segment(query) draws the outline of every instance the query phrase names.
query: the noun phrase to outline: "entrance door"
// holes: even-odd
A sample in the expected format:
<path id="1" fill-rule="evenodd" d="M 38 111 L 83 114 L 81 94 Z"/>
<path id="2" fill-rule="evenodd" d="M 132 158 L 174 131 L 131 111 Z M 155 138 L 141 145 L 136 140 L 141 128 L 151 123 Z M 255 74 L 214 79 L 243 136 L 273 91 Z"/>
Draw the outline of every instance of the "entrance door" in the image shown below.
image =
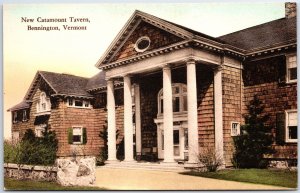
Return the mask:
<path id="1" fill-rule="evenodd" d="M 176 160 L 185 160 L 188 153 L 188 144 L 187 146 L 188 141 L 187 136 L 188 138 L 187 132 L 187 128 L 183 128 L 180 126 L 174 126 L 173 131 L 174 158 Z M 164 132 L 163 127 L 159 127 L 157 131 L 158 133 L 157 137 L 158 143 L 158 158 L 160 159 L 164 159 Z"/>

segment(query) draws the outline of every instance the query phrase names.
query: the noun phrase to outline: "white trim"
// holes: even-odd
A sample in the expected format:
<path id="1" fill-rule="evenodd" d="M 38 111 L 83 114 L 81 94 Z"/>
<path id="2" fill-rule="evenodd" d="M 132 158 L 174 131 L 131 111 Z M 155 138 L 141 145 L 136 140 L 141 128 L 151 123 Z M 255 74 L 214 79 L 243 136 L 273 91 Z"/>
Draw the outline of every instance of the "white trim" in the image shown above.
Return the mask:
<path id="1" fill-rule="evenodd" d="M 239 136 L 240 134 L 240 122 L 233 121 L 230 123 L 231 127 L 231 136 Z M 237 124 L 237 131 L 235 134 L 233 131 L 233 124 Z"/>
<path id="2" fill-rule="evenodd" d="M 83 126 L 72 126 L 72 137 L 73 138 L 74 134 L 74 127 L 76 129 L 80 129 L 81 137 L 80 138 L 80 142 L 76 142 L 75 143 L 72 138 L 72 141 L 74 142 L 72 144 L 79 145 L 83 144 Z"/>
<path id="3" fill-rule="evenodd" d="M 294 57 L 296 57 L 296 66 L 297 64 L 297 55 L 296 53 L 292 53 L 290 54 L 285 54 L 286 58 L 286 83 L 293 83 L 297 82 L 297 79 L 291 80 L 290 79 L 289 64 L 289 58 Z"/>
<path id="4" fill-rule="evenodd" d="M 73 108 L 86 109 L 91 109 L 92 107 L 92 105 L 91 105 L 89 100 L 75 99 L 71 98 L 73 99 L 68 98 L 66 102 L 68 108 L 69 107 Z M 82 106 L 75 106 L 75 101 L 77 101 L 75 100 L 80 101 L 82 102 Z M 69 104 L 70 100 L 72 100 L 72 105 Z M 86 102 L 88 103 L 88 107 L 85 107 Z"/>
<path id="5" fill-rule="evenodd" d="M 285 110 L 285 142 L 288 143 L 297 143 L 298 139 L 290 139 L 288 138 L 289 134 L 289 129 L 288 131 L 289 122 L 288 124 L 289 118 L 289 113 L 293 113 L 296 112 L 297 114 L 297 109 L 292 109 L 290 110 Z M 298 124 L 294 125 L 297 126 L 297 125 Z M 297 116 L 298 118 L 298 113 Z"/>
<path id="6" fill-rule="evenodd" d="M 151 45 L 151 41 L 149 37 L 147 36 L 143 36 L 141 37 L 135 42 L 134 49 L 138 52 L 143 52 L 147 50 L 150 46 Z M 149 44 L 146 48 L 142 49 L 138 48 L 138 44 L 142 41 L 144 40 L 146 40 L 150 43 Z"/>
<path id="7" fill-rule="evenodd" d="M 179 89 L 179 93 L 176 94 L 172 93 L 172 97 L 179 97 L 179 112 L 173 112 L 173 114 L 186 114 L 187 112 L 187 108 L 184 112 L 184 106 L 183 108 L 184 100 L 184 96 L 188 97 L 187 96 L 187 91 L 184 92 L 183 89 L 185 88 L 187 90 L 187 85 L 182 83 L 172 83 L 172 92 L 174 87 L 175 88 L 178 87 Z M 163 93 L 163 87 L 159 92 L 157 96 L 158 108 L 157 117 L 162 116 L 163 116 L 163 113 L 161 113 L 162 108 L 161 105 L 161 100 L 163 100 L 162 91 Z M 186 105 L 188 105 L 187 102 L 186 100 Z"/>

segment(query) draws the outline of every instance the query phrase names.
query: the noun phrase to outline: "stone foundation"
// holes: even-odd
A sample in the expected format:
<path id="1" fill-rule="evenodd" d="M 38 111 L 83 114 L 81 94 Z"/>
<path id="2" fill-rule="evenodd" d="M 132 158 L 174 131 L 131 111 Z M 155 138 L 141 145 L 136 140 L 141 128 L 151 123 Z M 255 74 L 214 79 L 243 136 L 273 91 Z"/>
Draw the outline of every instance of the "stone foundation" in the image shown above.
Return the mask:
<path id="1" fill-rule="evenodd" d="M 17 179 L 28 180 L 47 181 L 56 181 L 57 175 L 57 168 L 53 166 L 38 166 L 26 165 L 22 165 L 18 166 L 18 164 L 14 164 L 8 163 L 9 164 L 4 164 L 4 173 L 5 177 L 13 178 Z"/>

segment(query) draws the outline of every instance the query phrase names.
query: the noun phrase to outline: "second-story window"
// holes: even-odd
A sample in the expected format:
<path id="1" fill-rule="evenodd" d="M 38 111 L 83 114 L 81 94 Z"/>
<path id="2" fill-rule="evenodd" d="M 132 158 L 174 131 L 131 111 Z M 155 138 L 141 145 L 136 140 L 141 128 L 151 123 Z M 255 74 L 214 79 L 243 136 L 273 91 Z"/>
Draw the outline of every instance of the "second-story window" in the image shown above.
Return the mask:
<path id="1" fill-rule="evenodd" d="M 287 62 L 287 82 L 296 82 L 297 80 L 297 66 L 296 55 L 287 55 L 286 64 Z"/>
<path id="2" fill-rule="evenodd" d="M 187 89 L 185 84 L 179 83 L 177 83 L 172 85 L 172 96 L 173 112 L 176 113 L 182 113 L 187 111 Z M 158 94 L 158 114 L 163 114 L 163 90 L 162 88 Z"/>
<path id="3" fill-rule="evenodd" d="M 86 100 L 78 99 L 70 99 L 70 97 L 67 101 L 67 103 L 68 107 L 72 107 L 83 108 L 91 108 L 91 106 L 90 101 Z"/>
<path id="4" fill-rule="evenodd" d="M 38 103 L 37 104 L 37 112 L 39 113 L 46 112 L 50 111 L 51 107 L 50 98 L 46 96 L 46 93 L 45 92 L 41 92 Z"/>

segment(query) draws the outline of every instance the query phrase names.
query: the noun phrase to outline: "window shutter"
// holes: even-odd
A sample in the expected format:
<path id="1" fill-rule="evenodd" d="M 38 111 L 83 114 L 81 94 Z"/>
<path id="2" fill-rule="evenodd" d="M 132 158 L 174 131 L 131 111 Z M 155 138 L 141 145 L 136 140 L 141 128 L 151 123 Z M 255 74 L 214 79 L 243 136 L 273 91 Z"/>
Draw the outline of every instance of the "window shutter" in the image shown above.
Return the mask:
<path id="1" fill-rule="evenodd" d="M 281 113 L 277 113 L 276 116 L 276 143 L 279 145 L 283 145 L 285 142 L 285 113 L 283 112 Z"/>
<path id="2" fill-rule="evenodd" d="M 81 143 L 86 144 L 87 142 L 87 135 L 86 128 L 83 128 L 82 131 L 83 138 L 83 142 Z"/>
<path id="3" fill-rule="evenodd" d="M 69 144 L 73 144 L 73 129 L 72 128 L 68 128 L 68 142 Z"/>

